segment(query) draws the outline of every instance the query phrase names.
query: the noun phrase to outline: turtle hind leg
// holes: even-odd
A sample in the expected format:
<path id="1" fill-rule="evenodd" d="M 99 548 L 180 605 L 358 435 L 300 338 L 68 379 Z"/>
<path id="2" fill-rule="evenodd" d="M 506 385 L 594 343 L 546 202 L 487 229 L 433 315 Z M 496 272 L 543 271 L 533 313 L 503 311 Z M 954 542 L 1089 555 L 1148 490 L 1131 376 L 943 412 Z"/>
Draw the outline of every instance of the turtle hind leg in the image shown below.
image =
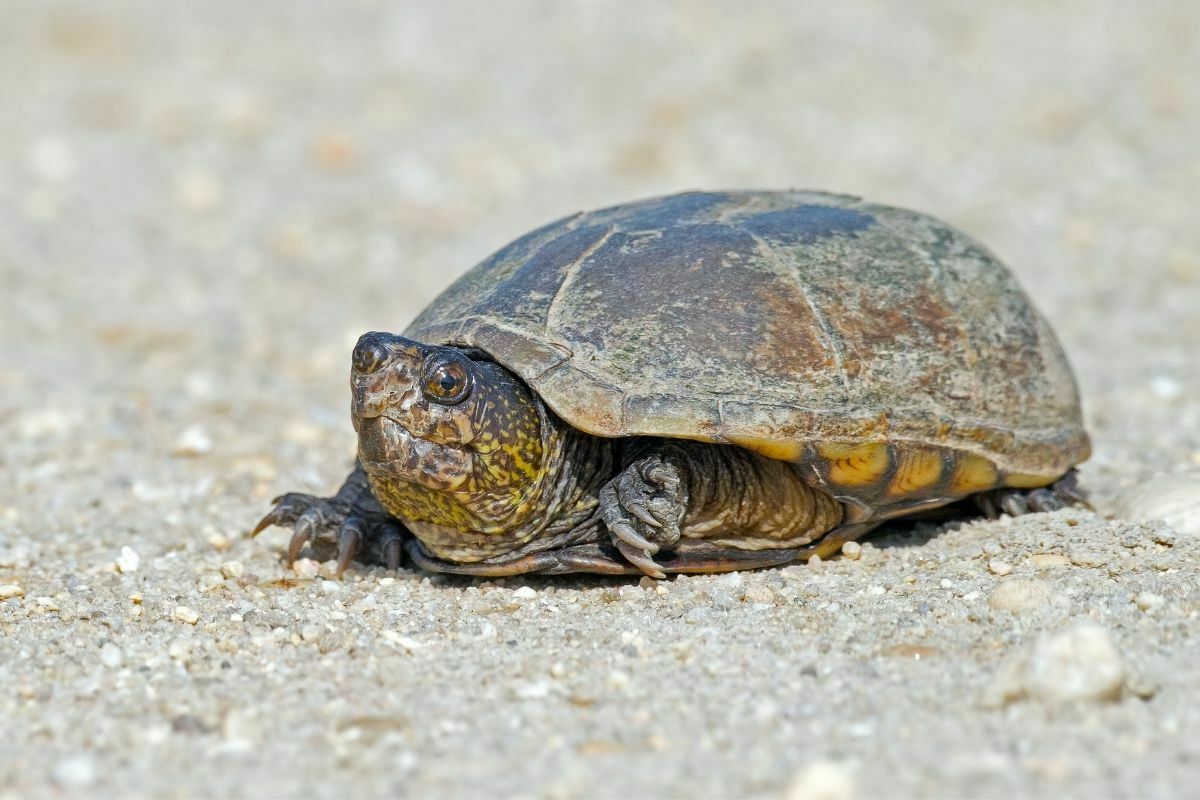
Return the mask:
<path id="1" fill-rule="evenodd" d="M 1092 508 L 1078 482 L 1078 471 L 1073 468 L 1062 477 L 1048 486 L 1030 489 L 999 488 L 974 495 L 972 499 L 985 516 L 995 519 L 1005 512 L 1011 516 L 1019 516 L 1031 513 L 1053 511 L 1068 507 Z"/>

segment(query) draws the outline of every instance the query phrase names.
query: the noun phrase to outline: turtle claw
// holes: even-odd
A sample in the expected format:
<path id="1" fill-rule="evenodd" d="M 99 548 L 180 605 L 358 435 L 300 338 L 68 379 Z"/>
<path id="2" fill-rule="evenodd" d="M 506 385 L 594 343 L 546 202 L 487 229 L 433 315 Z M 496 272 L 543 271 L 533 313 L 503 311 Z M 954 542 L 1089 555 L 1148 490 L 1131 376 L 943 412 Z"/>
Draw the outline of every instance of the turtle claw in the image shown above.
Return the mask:
<path id="1" fill-rule="evenodd" d="M 288 545 L 286 556 L 286 562 L 289 567 L 297 561 L 303 549 L 308 543 L 312 537 L 311 531 L 305 528 L 297 528 L 293 533 Z"/>
<path id="2" fill-rule="evenodd" d="M 361 521 L 354 517 L 349 517 L 343 524 L 338 537 L 338 547 L 336 573 L 337 577 L 341 578 L 343 574 L 357 555 L 360 549 L 363 537 Z"/>
<path id="3" fill-rule="evenodd" d="M 380 543 L 385 568 L 390 571 L 394 571 L 399 569 L 401 565 L 403 549 L 403 538 L 400 534 L 394 532 L 384 535 Z"/>
<path id="4" fill-rule="evenodd" d="M 615 540 L 615 546 L 626 559 L 648 576 L 655 579 L 661 580 L 666 578 L 666 574 L 645 550 L 639 550 L 621 539 Z"/>
<path id="5" fill-rule="evenodd" d="M 356 559 L 363 558 L 385 562 L 390 570 L 399 568 L 404 532 L 397 522 L 377 506 L 369 492 L 358 491 L 355 472 L 346 484 L 355 490 L 346 492 L 346 487 L 335 497 L 323 498 L 301 493 L 287 493 L 273 500 L 275 506 L 251 532 L 251 537 L 274 525 L 291 527 L 293 531 L 286 550 L 286 563 L 290 566 L 298 560 L 305 548 L 311 546 L 321 560 L 335 557 L 337 574 L 340 578 Z"/>
<path id="6" fill-rule="evenodd" d="M 665 573 L 652 557 L 664 547 L 669 547 L 679 540 L 679 526 L 687 507 L 677 467 L 656 453 L 634 462 L 601 489 L 600 496 L 601 515 L 616 548 L 628 561 L 647 575 L 660 579 L 665 577 Z"/>

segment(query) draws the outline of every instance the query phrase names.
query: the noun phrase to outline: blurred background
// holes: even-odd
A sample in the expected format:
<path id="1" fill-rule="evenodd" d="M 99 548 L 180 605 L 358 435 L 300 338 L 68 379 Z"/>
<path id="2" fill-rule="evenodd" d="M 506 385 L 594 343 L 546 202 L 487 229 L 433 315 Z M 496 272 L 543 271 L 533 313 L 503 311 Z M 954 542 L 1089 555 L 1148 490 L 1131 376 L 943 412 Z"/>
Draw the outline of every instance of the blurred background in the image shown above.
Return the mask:
<path id="1" fill-rule="evenodd" d="M 1196 199 L 1200 176 L 1200 4 L 1174 1 L 856 2 L 255 2 L 212 0 L 200 3 L 6 0 L 0 25 L 0 437 L 0 567 L 9 575 L 67 575 L 113 559 L 123 545 L 167 559 L 238 539 L 281 488 L 331 491 L 354 453 L 346 387 L 349 347 L 364 329 L 398 330 L 456 276 L 514 237 L 570 212 L 686 189 L 813 187 L 927 211 L 973 234 L 1004 258 L 1056 328 L 1078 372 L 1097 452 L 1082 472 L 1102 511 L 1118 491 L 1150 476 L 1200 466 L 1200 234 Z M 74 742 L 71 717 L 44 723 L 41 741 Z M 57 785 L 87 786 L 68 768 Z"/>

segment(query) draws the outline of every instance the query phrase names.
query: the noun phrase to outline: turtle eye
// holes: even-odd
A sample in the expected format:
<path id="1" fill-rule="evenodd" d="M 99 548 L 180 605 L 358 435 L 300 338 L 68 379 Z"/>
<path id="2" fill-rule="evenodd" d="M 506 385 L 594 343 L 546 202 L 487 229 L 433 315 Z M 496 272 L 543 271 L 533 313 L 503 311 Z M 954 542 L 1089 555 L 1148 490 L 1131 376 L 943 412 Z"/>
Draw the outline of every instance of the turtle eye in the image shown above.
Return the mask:
<path id="1" fill-rule="evenodd" d="M 471 378 L 465 365 L 457 360 L 445 360 L 438 362 L 434 362 L 427 371 L 424 386 L 425 395 L 432 401 L 445 405 L 455 405 L 465 400 L 471 392 Z"/>

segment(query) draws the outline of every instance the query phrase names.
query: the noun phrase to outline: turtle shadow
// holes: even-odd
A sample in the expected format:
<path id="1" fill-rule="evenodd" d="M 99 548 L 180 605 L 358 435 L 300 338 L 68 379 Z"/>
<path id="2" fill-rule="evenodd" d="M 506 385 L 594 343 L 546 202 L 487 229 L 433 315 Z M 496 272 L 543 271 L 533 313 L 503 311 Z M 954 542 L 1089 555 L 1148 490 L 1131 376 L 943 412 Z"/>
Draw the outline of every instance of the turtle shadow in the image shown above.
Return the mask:
<path id="1" fill-rule="evenodd" d="M 921 547 L 944 534 L 954 531 L 971 522 L 988 519 L 973 504 L 956 503 L 913 516 L 891 520 L 867 534 L 864 538 L 876 548 L 883 550 Z"/>

